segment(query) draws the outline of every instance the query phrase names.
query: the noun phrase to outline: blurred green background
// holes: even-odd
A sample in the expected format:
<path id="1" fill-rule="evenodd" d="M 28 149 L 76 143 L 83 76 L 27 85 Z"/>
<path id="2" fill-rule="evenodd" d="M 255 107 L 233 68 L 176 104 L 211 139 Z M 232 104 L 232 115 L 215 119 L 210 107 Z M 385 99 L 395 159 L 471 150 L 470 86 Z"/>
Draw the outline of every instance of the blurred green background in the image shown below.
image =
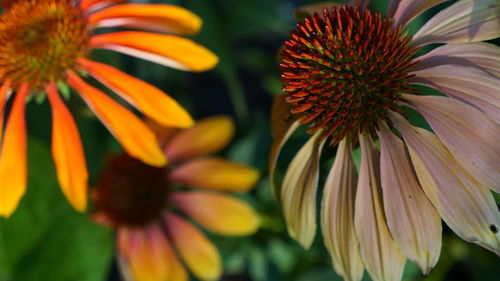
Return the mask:
<path id="1" fill-rule="evenodd" d="M 203 30 L 195 39 L 216 53 L 221 58 L 218 67 L 209 73 L 195 74 L 172 70 L 158 65 L 106 51 L 97 51 L 92 55 L 95 59 L 109 63 L 161 88 L 178 100 L 198 119 L 215 114 L 230 114 L 238 123 L 236 138 L 221 154 L 238 162 L 253 165 L 262 171 L 263 178 L 253 192 L 242 196 L 260 212 L 263 224 L 262 228 L 255 236 L 244 238 L 229 238 L 209 235 L 223 255 L 225 272 L 222 280 L 261 281 L 306 281 L 341 280 L 333 270 L 319 234 L 311 250 L 305 251 L 287 235 L 279 206 L 271 197 L 267 176 L 267 155 L 271 142 L 268 122 L 272 96 L 281 92 L 280 72 L 277 66 L 276 52 L 296 22 L 294 11 L 297 7 L 322 1 L 290 0 L 180 0 L 166 2 L 183 6 L 195 12 L 205 20 Z M 29 148 L 29 186 L 18 210 L 10 219 L 0 219 L 0 281 L 89 281 L 120 280 L 114 259 L 115 248 L 112 232 L 89 221 L 85 214 L 76 213 L 63 198 L 57 183 L 50 151 L 51 113 L 47 103 L 31 102 L 28 107 Z M 406 281 L 470 280 L 485 281 L 500 279 L 499 259 L 492 253 L 461 240 L 445 227 L 441 260 L 429 276 L 423 276 L 413 264 L 407 263 L 404 275 Z M 78 124 L 83 140 L 92 183 L 98 176 L 108 153 L 120 151 L 120 147 L 77 95 L 72 95 L 69 104 Z M 286 147 L 283 153 L 281 164 L 287 164 L 306 136 L 299 134 Z M 438 6 L 414 21 L 409 28 L 414 32 L 427 19 L 449 3 Z M 372 10 L 385 12 L 388 0 L 378 0 L 371 3 Z M 323 177 L 332 161 L 333 152 L 323 157 Z M 427 125 L 415 115 L 411 120 L 421 126 Z"/>

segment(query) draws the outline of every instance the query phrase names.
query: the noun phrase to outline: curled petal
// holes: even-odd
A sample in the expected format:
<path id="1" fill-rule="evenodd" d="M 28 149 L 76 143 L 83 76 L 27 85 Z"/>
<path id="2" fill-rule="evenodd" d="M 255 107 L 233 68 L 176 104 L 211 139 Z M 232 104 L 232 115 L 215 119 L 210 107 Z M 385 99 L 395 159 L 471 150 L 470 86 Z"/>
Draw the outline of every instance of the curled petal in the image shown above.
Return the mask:
<path id="1" fill-rule="evenodd" d="M 436 265 L 440 255 L 441 245 L 441 220 L 439 215 L 427 198 L 422 189 L 414 172 L 413 168 L 402 141 L 392 133 L 385 124 L 381 124 L 378 134 L 381 142 L 381 180 L 385 211 L 388 227 L 397 246 L 411 261 L 419 266 L 425 275 Z"/>
<path id="2" fill-rule="evenodd" d="M 449 98 L 437 96 L 428 96 L 404 95 L 409 105 L 423 115 L 441 141 L 452 154 L 457 161 L 463 167 L 484 186 L 500 192 L 500 147 L 498 144 L 498 138 L 500 135 L 500 126 L 491 120 L 484 114 L 471 106 Z"/>
<path id="3" fill-rule="evenodd" d="M 135 31 L 124 31 L 120 32 L 108 33 L 93 36 L 90 40 L 90 47 L 95 48 L 105 48 L 171 67 L 182 70 L 199 72 L 208 70 L 213 68 L 218 62 L 217 56 L 204 47 L 188 39 L 170 35 Z"/>
<path id="4" fill-rule="evenodd" d="M 222 265 L 220 256 L 216 248 L 201 231 L 180 217 L 172 213 L 166 213 L 164 216 L 166 227 L 172 238 L 175 246 L 183 260 L 196 277 L 202 280 L 210 281 L 219 280 L 222 270 Z"/>
<path id="5" fill-rule="evenodd" d="M 491 193 L 488 189 L 484 187 L 468 174 L 435 135 L 423 129 L 411 126 L 402 116 L 394 114 L 390 117 L 395 126 L 405 139 L 419 181 L 427 196 L 448 226 L 464 240 L 478 244 L 500 255 L 500 235 L 498 231 L 500 224 L 500 213 Z"/>
<path id="6" fill-rule="evenodd" d="M 210 231 L 224 235 L 248 235 L 254 233 L 258 228 L 260 223 L 257 215 L 253 209 L 246 203 L 240 200 L 223 194 L 218 192 L 200 191 L 195 192 L 175 192 L 171 198 L 174 205 Z"/>
<path id="7" fill-rule="evenodd" d="M 202 20 L 196 15 L 190 11 L 179 6 L 163 4 L 124 4 L 110 7 L 91 14 L 88 18 L 89 24 L 99 27 L 114 27 L 118 26 L 122 27 L 143 28 L 154 31 L 192 35 L 196 34 L 199 30 L 202 24 Z"/>
<path id="8" fill-rule="evenodd" d="M 69 83 L 73 88 L 79 92 L 86 102 L 112 133 L 119 142 L 121 143 L 128 154 L 139 159 L 147 164 L 154 166 L 162 166 L 166 165 L 166 159 L 158 144 L 154 134 L 141 120 L 132 113 L 118 104 L 109 97 L 99 90 L 89 85 L 72 72 L 68 72 Z"/>
<path id="9" fill-rule="evenodd" d="M 183 108 L 173 99 L 159 89 L 151 85 L 132 76 L 122 72 L 110 66 L 100 63 L 80 58 L 79 62 L 82 67 L 94 77 L 104 84 L 141 111 L 146 115 L 164 126 L 185 128 L 193 126 L 194 122 L 187 111 Z"/>
<path id="10" fill-rule="evenodd" d="M 395 26 L 397 24 L 406 25 L 422 13 L 439 4 L 449 0 L 401 0 L 396 2 L 398 2 L 397 11 L 396 9 L 393 17 Z"/>
<path id="11" fill-rule="evenodd" d="M 57 170 L 57 176 L 63 192 L 75 209 L 79 211 L 85 211 L 87 203 L 87 194 L 88 188 L 87 184 L 88 176 L 87 168 L 83 149 L 79 132 L 74 120 L 58 93 L 55 85 L 52 84 L 47 87 L 48 98 L 52 109 L 53 118 L 52 119 L 53 126 L 52 133 L 52 151 Z"/>
<path id="12" fill-rule="evenodd" d="M 299 242 L 306 249 L 310 247 L 314 239 L 316 231 L 316 196 L 319 173 L 319 165 L 320 153 L 325 141 L 320 141 L 321 131 L 318 131 L 315 135 L 311 137 L 295 156 L 288 168 L 285 175 L 281 192 L 281 197 L 283 204 L 283 212 L 288 227 L 288 231 L 291 237 Z"/>
<path id="13" fill-rule="evenodd" d="M 500 35 L 500 3 L 496 0 L 462 0 L 455 3 L 449 7 L 443 10 L 432 18 L 414 35 L 414 39 L 412 43 L 416 46 L 421 46 L 433 43 L 459 43 L 483 41 L 496 38 Z"/>
<path id="14" fill-rule="evenodd" d="M 170 174 L 170 178 L 171 180 L 186 186 L 196 187 L 224 191 L 248 191 L 253 187 L 259 178 L 259 171 L 248 166 L 228 161 L 221 158 L 203 158 L 190 161 L 174 169 Z"/>
<path id="15" fill-rule="evenodd" d="M 25 111 L 25 101 L 29 91 L 28 86 L 24 83 L 19 89 L 17 93 L 8 119 L 0 155 L 0 216 L 9 216 L 14 212 L 26 190 L 27 178 L 27 162 Z"/>
<path id="16" fill-rule="evenodd" d="M 354 224 L 354 206 L 356 190 L 357 175 L 352 154 L 352 147 L 349 140 L 343 139 L 339 144 L 335 161 L 326 181 L 323 195 L 321 211 L 321 227 L 324 239 L 325 245 L 328 250 L 334 266 L 337 272 L 347 280 L 356 281 L 360 281 L 363 275 L 364 267 L 359 252 L 359 244 L 355 235 Z"/>
<path id="17" fill-rule="evenodd" d="M 395 244 L 387 227 L 384 212 L 380 183 L 379 156 L 370 137 L 365 134 L 360 135 L 361 153 L 361 160 L 360 173 L 357 188 L 355 207 L 355 229 L 360 245 L 360 252 L 366 268 L 373 280 L 378 281 L 397 281 L 401 280 L 402 275 L 405 262 L 405 258 Z"/>

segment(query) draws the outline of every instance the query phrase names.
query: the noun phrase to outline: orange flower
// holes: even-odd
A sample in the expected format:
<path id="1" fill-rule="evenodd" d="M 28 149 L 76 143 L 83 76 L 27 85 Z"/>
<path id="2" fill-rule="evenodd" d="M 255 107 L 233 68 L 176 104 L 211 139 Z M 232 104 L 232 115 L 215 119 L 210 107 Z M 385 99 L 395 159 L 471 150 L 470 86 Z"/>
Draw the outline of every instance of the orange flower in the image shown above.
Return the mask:
<path id="1" fill-rule="evenodd" d="M 255 169 L 216 157 L 206 156 L 223 148 L 231 140 L 234 130 L 232 121 L 225 117 L 213 117 L 202 121 L 192 128 L 178 132 L 174 129 L 156 128 L 157 135 L 163 146 L 165 154 L 171 162 L 166 168 L 159 168 L 147 165 L 124 154 L 111 158 L 92 194 L 97 208 L 94 218 L 98 221 L 117 230 L 117 242 L 120 264 L 124 273 L 133 276 L 132 280 L 141 281 L 154 281 L 158 280 L 183 281 L 188 279 L 186 270 L 179 260 L 177 253 L 192 273 L 201 280 L 218 280 L 221 274 L 222 268 L 220 257 L 216 248 L 201 231 L 179 214 L 183 213 L 208 230 L 218 234 L 230 236 L 248 235 L 254 233 L 259 225 L 258 217 L 251 207 L 239 199 L 226 195 L 225 192 L 242 192 L 250 190 L 258 180 L 259 174 Z M 178 187 L 196 187 L 202 190 L 192 191 Z"/>
<path id="2" fill-rule="evenodd" d="M 91 50 L 97 48 L 108 49 L 186 71 L 204 71 L 214 67 L 219 59 L 212 53 L 191 40 L 171 35 L 137 31 L 124 31 L 93 35 L 93 31 L 101 27 L 125 27 L 188 35 L 196 34 L 201 25 L 201 20 L 188 10 L 170 5 L 123 4 L 115 5 L 119 0 L 29 0 L 25 1 L 8 1 L 3 4 L 5 8 L 0 19 L 0 121 L 3 121 L 4 104 L 11 95 L 14 100 L 3 138 L 0 157 L 0 215 L 7 216 L 13 213 L 25 191 L 27 170 L 26 155 L 25 100 L 32 95 L 47 95 L 52 109 L 53 119 L 52 148 L 59 181 L 63 192 L 76 210 L 84 211 L 87 203 L 87 170 L 79 134 L 75 123 L 59 94 L 57 85 L 68 83 L 85 101 L 122 145 L 128 154 L 154 166 L 164 166 L 167 162 L 157 143 L 153 132 L 136 116 L 99 90 L 83 81 L 78 74 L 87 73 L 117 94 L 148 117 L 163 125 L 184 128 L 192 126 L 193 121 L 188 113 L 174 100 L 157 88 L 109 66 L 86 59 Z M 3 129 L 0 125 L 0 138 Z"/>

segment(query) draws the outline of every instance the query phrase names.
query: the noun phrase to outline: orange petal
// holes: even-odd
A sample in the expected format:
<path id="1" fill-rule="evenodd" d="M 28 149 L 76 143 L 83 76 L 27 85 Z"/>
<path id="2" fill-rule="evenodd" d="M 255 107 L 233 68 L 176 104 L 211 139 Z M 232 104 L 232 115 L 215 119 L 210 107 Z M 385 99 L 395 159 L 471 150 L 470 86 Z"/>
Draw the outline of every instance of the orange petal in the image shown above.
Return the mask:
<path id="1" fill-rule="evenodd" d="M 26 146 L 25 102 L 27 96 L 29 92 L 28 85 L 24 83 L 18 91 L 11 110 L 6 129 L 0 156 L 0 216 L 10 216 L 15 210 L 26 190 L 27 179 Z"/>
<path id="2" fill-rule="evenodd" d="M 204 158 L 190 161 L 173 170 L 170 175 L 170 179 L 187 186 L 227 191 L 248 191 L 253 187 L 259 178 L 259 171 L 248 166 L 232 162 L 219 158 Z"/>
<path id="3" fill-rule="evenodd" d="M 154 166 L 162 166 L 166 165 L 166 159 L 157 142 L 156 136 L 141 120 L 132 113 L 121 106 L 99 90 L 87 84 L 73 72 L 68 72 L 69 83 L 73 88 L 79 92 L 86 102 L 113 134 L 117 140 L 121 143 L 128 154 L 141 160 L 147 164 Z"/>
<path id="4" fill-rule="evenodd" d="M 83 11 L 88 13 L 89 12 L 100 9 L 107 6 L 118 3 L 127 1 L 125 0 L 81 0 L 79 6 Z"/>
<path id="5" fill-rule="evenodd" d="M 0 144 L 1 142 L 3 132 L 4 114 L 5 113 L 4 110 L 5 103 L 7 99 L 7 96 L 10 91 L 10 83 L 9 81 L 5 81 L 0 88 Z"/>
<path id="6" fill-rule="evenodd" d="M 213 117 L 207 118 L 197 123 L 194 127 L 179 133 L 168 143 L 164 151 L 171 162 L 178 162 L 190 158 L 202 155 L 213 153 L 218 151 L 227 145 L 234 135 L 234 124 L 231 118 L 224 116 L 217 116 Z"/>
<path id="7" fill-rule="evenodd" d="M 176 256 L 165 234 L 162 230 L 159 225 L 154 224 L 142 229 L 120 229 L 118 232 L 118 250 L 123 257 L 126 263 L 130 268 L 131 273 L 136 281 L 157 281 L 161 280 L 178 281 L 188 281 L 188 275 Z"/>
<path id="8" fill-rule="evenodd" d="M 89 24 L 99 27 L 114 27 L 118 26 L 122 27 L 143 28 L 155 31 L 173 33 L 178 33 L 188 35 L 193 35 L 197 33 L 201 27 L 202 21 L 199 17 L 190 11 L 179 6 L 164 4 L 123 4 L 104 9 L 90 15 L 88 19 Z"/>
<path id="9" fill-rule="evenodd" d="M 170 234 L 178 251 L 185 263 L 197 278 L 208 281 L 219 280 L 222 269 L 221 259 L 216 247 L 211 243 L 203 233 L 191 224 L 180 217 L 172 213 L 165 213 L 165 223 Z"/>
<path id="10" fill-rule="evenodd" d="M 200 191 L 196 192 L 175 192 L 172 196 L 172 202 L 180 209 L 186 213 L 203 226 L 213 232 L 225 235 L 248 235 L 254 233 L 259 228 L 259 220 L 257 215 L 253 209 L 246 203 L 238 199 L 217 192 Z"/>
<path id="11" fill-rule="evenodd" d="M 100 63 L 84 59 L 79 60 L 80 65 L 94 77 L 104 84 L 141 111 L 146 115 L 164 126 L 185 128 L 193 126 L 194 122 L 187 111 L 183 108 L 173 99 L 159 89 L 134 77 L 120 71 L 110 66 Z"/>
<path id="12" fill-rule="evenodd" d="M 64 104 L 60 97 L 55 85 L 51 84 L 47 88 L 48 97 L 53 113 L 52 147 L 53 157 L 56 165 L 58 178 L 62 191 L 76 210 L 82 211 L 86 210 L 88 185 L 87 184 L 88 176 L 87 167 L 79 133 L 76 125 L 69 111 Z"/>
<path id="13" fill-rule="evenodd" d="M 93 48 L 103 48 L 112 50 L 178 69 L 198 72 L 212 69 L 218 62 L 217 56 L 207 49 L 191 40 L 171 35 L 132 31 L 118 32 L 96 35 L 90 39 L 90 46 Z"/>

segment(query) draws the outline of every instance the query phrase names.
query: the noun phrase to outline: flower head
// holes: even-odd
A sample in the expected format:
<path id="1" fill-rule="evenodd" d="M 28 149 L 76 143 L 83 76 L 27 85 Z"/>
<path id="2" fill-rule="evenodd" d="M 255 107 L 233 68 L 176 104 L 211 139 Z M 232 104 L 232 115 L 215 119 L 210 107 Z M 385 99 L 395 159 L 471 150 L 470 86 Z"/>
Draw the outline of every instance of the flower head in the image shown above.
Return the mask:
<path id="1" fill-rule="evenodd" d="M 361 280 L 365 268 L 374 280 L 400 280 L 406 258 L 419 266 L 427 274 L 437 263 L 441 247 L 441 219 L 462 238 L 500 254 L 500 215 L 490 190 L 499 191 L 500 174 L 498 137 L 500 114 L 499 47 L 479 41 L 497 38 L 500 33 L 500 7 L 497 1 L 479 0 L 462 0 L 456 2 L 433 17 L 411 38 L 405 26 L 420 14 L 443 1 L 400 1 L 392 0 L 386 16 L 367 10 L 368 1 L 355 1 L 316 13 L 297 25 L 283 49 L 281 66 L 283 71 L 284 95 L 277 97 L 272 114 L 274 142 L 270 158 L 270 174 L 275 193 L 279 195 L 290 235 L 307 248 L 313 241 L 316 229 L 316 192 L 319 179 L 320 160 L 325 142 L 338 147 L 335 161 L 325 181 L 321 209 L 321 226 L 325 243 L 337 272 L 347 280 Z M 279 193 L 275 181 L 276 161 L 285 142 L 301 124 L 308 124 L 311 136 L 289 165 Z M 425 117 L 433 132 L 411 125 L 407 119 L 409 107 Z M 358 144 L 362 154 L 359 174 L 355 167 L 352 151 Z M 445 43 L 426 54 L 415 56 L 420 47 L 434 43 Z M 447 96 L 426 95 L 425 89 L 419 92 L 415 85 L 423 85 L 440 91 Z"/>
<path id="2" fill-rule="evenodd" d="M 242 192 L 250 190 L 259 178 L 258 172 L 250 167 L 207 155 L 223 148 L 233 136 L 233 125 L 231 120 L 225 117 L 212 117 L 202 121 L 190 129 L 178 131 L 154 126 L 158 136 L 170 164 L 162 168 L 150 166 L 125 154 L 111 158 L 93 191 L 93 197 L 96 204 L 95 219 L 116 229 L 118 252 L 123 271 L 130 274 L 137 281 L 147 281 L 166 280 L 179 281 L 188 280 L 186 270 L 175 253 L 179 254 L 184 263 L 194 275 L 202 280 L 219 280 L 222 268 L 220 258 L 215 246 L 209 241 L 206 235 L 184 217 L 184 214 L 211 232 L 223 235 L 236 236 L 252 234 L 258 229 L 259 221 L 253 209 L 242 201 L 226 194 L 228 192 Z M 201 190 L 193 191 L 184 187 L 195 187 Z"/>
<path id="3" fill-rule="evenodd" d="M 8 216 L 14 211 L 26 189 L 26 149 L 25 100 L 32 96 L 47 96 L 52 109 L 53 119 L 52 149 L 61 188 L 72 205 L 78 210 L 86 209 L 87 193 L 87 170 L 79 134 L 74 121 L 60 96 L 58 86 L 68 84 L 77 91 L 130 155 L 153 166 L 164 166 L 166 162 L 153 133 L 140 119 L 98 89 L 90 85 L 81 78 L 80 74 L 87 73 L 117 94 L 148 117 L 163 125 L 183 128 L 192 126 L 193 122 L 190 116 L 180 105 L 159 89 L 107 65 L 87 59 L 93 49 L 107 49 L 138 57 L 179 69 L 191 71 L 203 71 L 214 67 L 218 60 L 216 56 L 206 49 L 187 39 L 164 33 L 191 35 L 199 30 L 202 22 L 196 15 L 182 8 L 170 5 L 126 4 L 112 5 L 121 1 L 84 0 L 80 1 L 66 0 L 27 0 L 23 1 L 6 1 L 0 19 L 0 136 L 3 137 L 0 155 L 0 215 Z M 124 27 L 164 32 L 163 34 L 139 31 L 122 31 L 95 35 L 94 31 L 102 27 Z M 12 96 L 14 100 L 3 136 L 1 126 L 7 100 Z"/>

